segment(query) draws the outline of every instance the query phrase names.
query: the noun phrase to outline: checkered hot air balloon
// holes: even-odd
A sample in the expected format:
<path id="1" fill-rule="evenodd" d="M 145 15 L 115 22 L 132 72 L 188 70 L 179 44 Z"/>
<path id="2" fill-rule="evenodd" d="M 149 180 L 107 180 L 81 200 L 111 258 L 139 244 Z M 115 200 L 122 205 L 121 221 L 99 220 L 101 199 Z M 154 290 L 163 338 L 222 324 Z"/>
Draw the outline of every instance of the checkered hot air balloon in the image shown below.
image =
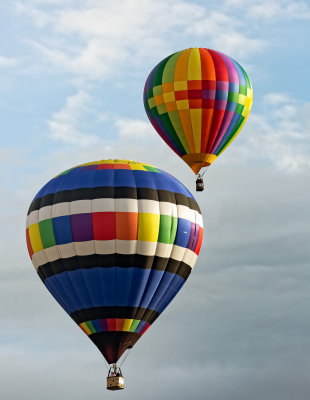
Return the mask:
<path id="1" fill-rule="evenodd" d="M 176 179 L 167 173 L 150 165 L 127 160 L 103 160 L 77 166 L 64 172 L 48 182 L 36 195 L 28 210 L 26 235 L 29 254 L 33 264 L 45 286 L 63 308 L 100 350 L 109 364 L 116 363 L 126 349 L 131 348 L 163 311 L 179 291 L 194 267 L 202 243 L 203 227 L 199 206 L 189 191 Z"/>
<path id="2" fill-rule="evenodd" d="M 236 61 L 224 54 L 213 50 L 202 48 L 191 48 L 170 55 L 158 64 L 151 72 L 146 81 L 144 92 L 144 104 L 147 115 L 157 132 L 173 151 L 187 163 L 194 173 L 198 174 L 202 167 L 207 167 L 221 154 L 234 139 L 240 131 L 248 116 L 251 108 L 253 96 L 251 83 L 245 71 Z"/>

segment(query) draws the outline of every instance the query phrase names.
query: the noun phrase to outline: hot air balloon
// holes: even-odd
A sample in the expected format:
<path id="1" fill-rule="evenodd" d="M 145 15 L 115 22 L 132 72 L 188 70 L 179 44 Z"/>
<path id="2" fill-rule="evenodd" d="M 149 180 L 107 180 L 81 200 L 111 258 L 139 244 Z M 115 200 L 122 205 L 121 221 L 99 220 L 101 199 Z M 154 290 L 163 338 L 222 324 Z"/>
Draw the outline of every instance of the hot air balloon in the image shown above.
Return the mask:
<path id="1" fill-rule="evenodd" d="M 183 159 L 198 177 L 197 182 L 197 191 L 203 190 L 202 176 L 198 172 L 204 167 L 209 167 L 234 139 L 242 128 L 250 112 L 253 96 L 251 83 L 245 71 L 236 61 L 224 54 L 213 50 L 202 48 L 191 48 L 170 55 L 158 64 L 151 72 L 146 81 L 144 91 L 144 104 L 147 115 L 157 132 L 176 154 Z"/>
<path id="2" fill-rule="evenodd" d="M 123 378 L 116 364 L 124 352 L 135 344 L 169 304 L 181 288 L 194 267 L 202 243 L 203 227 L 199 206 L 189 191 L 176 179 L 166 172 L 147 164 L 132 161 L 111 159 L 92 162 L 69 169 L 49 181 L 36 195 L 29 208 L 27 219 L 26 237 L 29 254 L 33 264 L 45 286 L 67 313 L 95 344 L 111 366 L 108 378 L 108 389 L 123 389 Z"/>

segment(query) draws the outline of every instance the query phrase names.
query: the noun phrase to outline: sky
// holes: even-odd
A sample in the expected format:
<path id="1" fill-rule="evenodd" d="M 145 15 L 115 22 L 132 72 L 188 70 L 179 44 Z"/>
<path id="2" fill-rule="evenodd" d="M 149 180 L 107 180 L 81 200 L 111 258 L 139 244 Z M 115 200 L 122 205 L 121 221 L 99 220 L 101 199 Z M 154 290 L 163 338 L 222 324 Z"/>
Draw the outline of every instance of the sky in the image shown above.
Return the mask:
<path id="1" fill-rule="evenodd" d="M 0 313 L 2 324 L 0 335 L 0 398 L 7 400 L 66 399 L 70 400 L 123 398 L 232 400 L 309 400 L 310 324 L 309 312 L 310 290 L 310 220 L 308 211 L 310 198 L 310 125 L 309 72 L 310 2 L 295 0 L 220 0 L 215 2 L 182 0 L 32 0 L 10 1 L 0 3 L 0 58 L 1 170 Z M 167 171 L 183 182 L 194 194 L 202 210 L 205 232 L 202 249 L 194 270 L 179 295 L 131 351 L 124 366 L 126 390 L 116 393 L 105 391 L 107 365 L 98 350 L 56 303 L 37 277 L 27 252 L 25 240 L 25 220 L 28 207 L 37 191 L 56 174 L 78 164 L 106 158 L 123 158 L 149 163 Z M 254 97 L 252 111 L 240 135 L 205 174 L 207 189 L 201 193 L 194 192 L 194 174 L 165 144 L 148 121 L 142 102 L 143 87 L 148 74 L 157 63 L 173 52 L 196 46 L 222 51 L 238 61 L 247 72 L 253 85 Z"/>

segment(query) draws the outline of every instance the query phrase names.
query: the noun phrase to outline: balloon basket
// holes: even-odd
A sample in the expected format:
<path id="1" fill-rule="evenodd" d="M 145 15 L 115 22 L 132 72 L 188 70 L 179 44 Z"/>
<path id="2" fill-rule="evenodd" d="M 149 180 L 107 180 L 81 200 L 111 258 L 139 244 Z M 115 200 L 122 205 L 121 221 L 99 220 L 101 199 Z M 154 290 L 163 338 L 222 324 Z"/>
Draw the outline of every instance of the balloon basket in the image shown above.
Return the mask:
<path id="1" fill-rule="evenodd" d="M 107 377 L 107 390 L 112 390 L 112 391 L 125 389 L 124 388 L 124 377 L 120 376 L 119 377 L 115 376 L 109 376 L 111 377 Z"/>
<path id="2" fill-rule="evenodd" d="M 121 369 L 115 364 L 113 364 L 110 368 L 108 373 L 107 382 L 107 390 L 112 390 L 112 391 L 125 389 L 124 388 L 124 377 L 123 377 Z"/>

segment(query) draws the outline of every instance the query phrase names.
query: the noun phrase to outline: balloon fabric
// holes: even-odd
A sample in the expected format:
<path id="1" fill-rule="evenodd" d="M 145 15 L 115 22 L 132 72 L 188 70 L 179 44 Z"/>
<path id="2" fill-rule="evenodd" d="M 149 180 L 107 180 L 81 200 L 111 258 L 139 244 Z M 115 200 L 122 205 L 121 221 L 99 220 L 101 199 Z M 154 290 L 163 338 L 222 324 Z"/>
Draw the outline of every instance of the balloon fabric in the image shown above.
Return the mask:
<path id="1" fill-rule="evenodd" d="M 147 115 L 157 132 L 173 151 L 185 161 L 196 174 L 204 167 L 209 166 L 227 147 L 235 138 L 243 126 L 249 114 L 252 105 L 253 95 L 251 83 L 245 71 L 236 61 L 224 54 L 213 50 L 202 48 L 191 48 L 170 55 L 158 64 L 151 72 L 146 81 L 144 91 L 144 104 Z"/>
<path id="2" fill-rule="evenodd" d="M 147 164 L 123 160 L 102 160 L 77 166 L 64 172 L 48 182 L 36 195 L 30 206 L 27 218 L 26 238 L 29 254 L 40 278 L 46 287 L 62 307 L 89 337 L 98 348 L 109 363 L 116 363 L 126 349 L 131 348 L 163 311 L 179 291 L 194 267 L 202 243 L 203 227 L 199 206 L 189 191 L 176 179 L 166 172 Z"/>

